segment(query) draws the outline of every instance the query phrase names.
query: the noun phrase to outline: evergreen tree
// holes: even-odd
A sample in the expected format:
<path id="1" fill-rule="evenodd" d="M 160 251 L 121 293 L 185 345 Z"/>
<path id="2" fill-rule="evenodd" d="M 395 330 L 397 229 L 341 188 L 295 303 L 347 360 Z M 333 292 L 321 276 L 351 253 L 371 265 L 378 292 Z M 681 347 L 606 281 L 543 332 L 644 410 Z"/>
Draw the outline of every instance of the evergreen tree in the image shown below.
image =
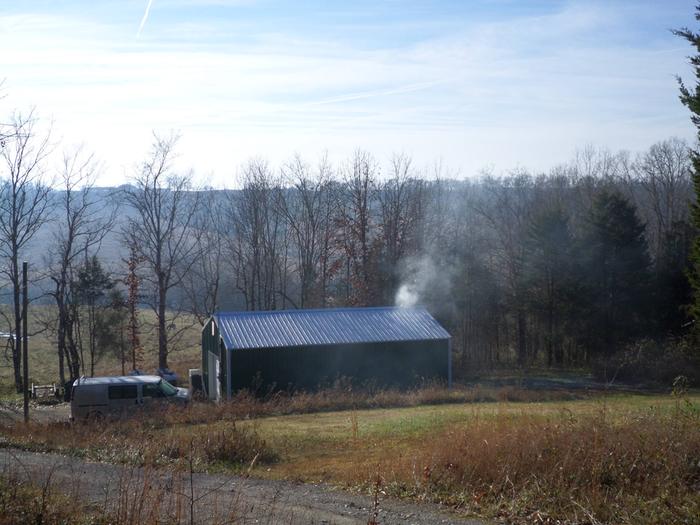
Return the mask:
<path id="1" fill-rule="evenodd" d="M 119 359 L 121 366 L 121 373 L 125 374 L 126 370 L 128 343 L 128 326 L 129 312 L 127 303 L 122 292 L 116 288 L 112 288 L 108 292 L 103 305 L 95 311 L 94 328 L 96 346 L 100 353 L 109 352 Z"/>
<path id="2" fill-rule="evenodd" d="M 542 210 L 534 216 L 530 223 L 525 241 L 526 253 L 525 276 L 529 302 L 540 323 L 544 326 L 544 337 L 547 365 L 562 364 L 564 357 L 565 327 L 578 300 L 576 289 L 575 274 L 576 256 L 573 236 L 570 231 L 568 216 L 560 205 Z"/>
<path id="3" fill-rule="evenodd" d="M 113 288 L 115 283 L 109 275 L 103 268 L 97 256 L 92 256 L 85 261 L 84 266 L 79 269 L 75 289 L 80 302 L 87 310 L 87 325 L 81 321 L 82 332 L 87 336 L 90 359 L 90 375 L 94 376 L 94 368 L 97 361 L 102 354 L 97 344 L 97 326 L 99 311 L 99 307 L 104 306 L 104 299 L 107 293 Z"/>
<path id="4" fill-rule="evenodd" d="M 603 191 L 595 197 L 588 222 L 584 233 L 582 245 L 585 277 L 590 299 L 588 306 L 586 336 L 589 348 L 593 353 L 609 355 L 618 349 L 619 345 L 643 334 L 644 328 L 648 326 L 650 302 L 650 262 L 645 235 L 645 226 L 638 218 L 634 207 L 618 192 Z"/>
<path id="5" fill-rule="evenodd" d="M 697 130 L 697 137 L 700 142 L 700 34 L 686 28 L 673 31 L 674 34 L 688 41 L 696 53 L 688 58 L 695 74 L 696 84 L 690 87 L 686 86 L 679 76 L 678 80 L 680 89 L 680 101 L 691 111 L 691 119 Z M 696 236 L 693 241 L 689 260 L 688 277 L 692 290 L 692 299 L 688 307 L 689 313 L 695 322 L 694 331 L 696 337 L 700 337 L 700 237 Z M 692 149 L 690 154 L 692 165 L 692 177 L 696 199 L 691 208 L 691 218 L 696 231 L 700 230 L 700 152 L 696 149 Z M 700 22 L 700 3 L 696 8 L 695 18 Z"/>
<path id="6" fill-rule="evenodd" d="M 661 337 L 681 335 L 688 323 L 689 318 L 687 305 L 693 300 L 687 274 L 688 262 L 694 237 L 694 228 L 686 221 L 675 221 L 665 235 L 662 249 L 655 263 L 654 294 L 654 320 L 656 327 L 656 333 Z"/>

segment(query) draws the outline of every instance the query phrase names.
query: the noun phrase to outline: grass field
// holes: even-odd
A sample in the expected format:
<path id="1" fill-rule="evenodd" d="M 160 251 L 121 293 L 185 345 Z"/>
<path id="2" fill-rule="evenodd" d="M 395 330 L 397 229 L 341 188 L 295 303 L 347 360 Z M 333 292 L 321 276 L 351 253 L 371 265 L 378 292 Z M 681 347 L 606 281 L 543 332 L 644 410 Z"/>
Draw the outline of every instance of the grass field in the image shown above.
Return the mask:
<path id="1" fill-rule="evenodd" d="M 146 415 L 104 425 L 73 425 L 66 423 L 33 423 L 26 425 L 0 420 L 0 445 L 73 454 L 104 461 L 185 468 L 183 461 L 197 469 L 250 474 L 258 477 L 327 483 L 375 495 L 439 502 L 453 507 L 467 515 L 494 518 L 509 523 L 627 523 L 631 524 L 700 523 L 700 395 L 635 395 L 560 389 L 546 391 L 507 387 L 461 387 L 448 391 L 432 384 L 409 392 L 384 391 L 356 392 L 340 382 L 335 388 L 313 393 L 281 394 L 258 400 L 246 394 L 219 406 L 196 402 L 186 410 L 168 410 L 156 418 Z M 58 381 L 55 345 L 47 331 L 30 338 L 30 380 L 41 383 Z M 184 378 L 188 368 L 199 367 L 199 328 L 193 325 L 171 357 L 171 367 Z M 153 333 L 144 332 L 145 370 L 155 369 L 156 357 Z M 0 369 L 0 395 L 13 398 L 12 369 L 3 365 Z M 96 374 L 120 373 L 118 357 L 105 355 L 96 368 Z M 143 313 L 145 325 L 151 318 Z"/>
<path id="2" fill-rule="evenodd" d="M 58 368 L 58 360 L 55 340 L 51 331 L 46 329 L 46 322 L 52 315 L 55 308 L 48 306 L 32 306 L 30 310 L 30 320 L 28 330 L 32 335 L 29 340 L 29 370 L 30 382 L 42 384 L 57 383 L 59 379 Z M 169 357 L 170 367 L 182 378 L 186 380 L 189 368 L 199 368 L 201 364 L 201 329 L 193 318 L 183 317 L 177 322 L 180 327 L 187 327 L 182 337 L 173 348 Z M 152 327 L 155 319 L 152 311 L 142 310 L 140 314 L 142 327 L 141 340 L 144 352 L 144 358 L 140 365 L 145 371 L 154 371 L 157 367 L 157 336 Z M 10 396 L 14 393 L 12 364 L 5 339 L 0 341 L 0 396 Z M 121 373 L 121 357 L 110 353 L 103 353 L 96 364 L 95 375 L 115 375 Z M 131 362 L 127 359 L 126 371 L 131 370 Z M 85 359 L 89 364 L 89 357 L 86 352 Z"/>
<path id="3" fill-rule="evenodd" d="M 483 403 L 340 412 L 264 418 L 246 422 L 243 428 L 252 427 L 280 456 L 279 462 L 256 468 L 256 474 L 312 482 L 329 482 L 353 489 L 386 493 L 394 496 L 437 501 L 458 507 L 472 514 L 526 523 L 562 520 L 574 523 L 697 523 L 700 518 L 700 422 L 697 409 L 700 395 L 680 402 L 665 396 L 617 396 L 578 401 L 535 403 Z"/>
<path id="4" fill-rule="evenodd" d="M 476 402 L 289 414 L 285 403 L 299 410 L 299 400 L 276 400 L 270 409 L 265 402 L 243 397 L 235 403 L 217 405 L 195 404 L 185 411 L 168 411 L 158 418 L 136 418 L 101 427 L 62 424 L 44 425 L 0 425 L 0 433 L 6 443 L 39 450 L 57 450 L 103 460 L 178 465 L 189 457 L 199 470 L 243 472 L 261 477 L 329 483 L 348 489 L 403 498 L 441 502 L 469 515 L 500 519 L 509 523 L 698 523 L 700 507 L 700 394 L 677 398 L 667 395 L 607 395 L 567 401 Z M 305 398 L 303 406 L 313 408 Z"/>

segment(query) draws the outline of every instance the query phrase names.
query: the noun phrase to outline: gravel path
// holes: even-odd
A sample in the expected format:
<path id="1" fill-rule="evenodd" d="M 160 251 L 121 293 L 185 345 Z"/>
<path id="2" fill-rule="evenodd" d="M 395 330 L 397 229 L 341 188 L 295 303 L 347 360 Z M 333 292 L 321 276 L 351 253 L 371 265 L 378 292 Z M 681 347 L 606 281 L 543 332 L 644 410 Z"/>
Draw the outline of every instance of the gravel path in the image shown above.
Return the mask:
<path id="1" fill-rule="evenodd" d="M 31 399 L 30 404 L 30 420 L 42 423 L 61 421 L 68 421 L 70 413 L 70 403 L 61 403 L 41 404 Z M 4 401 L 0 401 L 0 422 L 23 421 L 23 406 L 22 401 L 16 401 L 12 402 Z"/>
<path id="2" fill-rule="evenodd" d="M 450 524 L 485 525 L 483 521 L 462 519 L 450 511 L 431 504 L 415 504 L 389 499 L 380 499 L 376 505 L 371 497 L 334 490 L 328 486 L 256 479 L 216 474 L 192 474 L 178 473 L 165 469 L 153 470 L 102 463 L 93 463 L 81 459 L 54 454 L 34 453 L 5 448 L 0 450 L 0 474 L 33 481 L 82 501 L 106 508 L 120 517 L 120 521 L 140 522 L 156 515 L 174 522 L 189 523 L 191 506 L 196 523 L 252 523 L 321 524 L 366 524 L 374 517 L 376 524 Z"/>

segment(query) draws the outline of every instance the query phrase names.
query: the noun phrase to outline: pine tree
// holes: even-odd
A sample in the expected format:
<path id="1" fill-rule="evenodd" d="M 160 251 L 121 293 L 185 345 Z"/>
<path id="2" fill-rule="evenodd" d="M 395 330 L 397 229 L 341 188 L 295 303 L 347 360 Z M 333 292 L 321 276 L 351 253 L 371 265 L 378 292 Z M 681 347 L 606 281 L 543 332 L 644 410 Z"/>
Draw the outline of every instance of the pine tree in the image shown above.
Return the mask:
<path id="1" fill-rule="evenodd" d="M 115 287 L 108 291 L 103 306 L 96 311 L 94 327 L 96 346 L 101 353 L 111 353 L 120 360 L 122 376 L 126 373 L 127 351 L 127 326 L 129 314 L 127 303 L 121 291 Z"/>
<path id="2" fill-rule="evenodd" d="M 577 291 L 578 286 L 575 281 L 575 267 L 577 256 L 572 235 L 569 226 L 569 218 L 562 207 L 556 205 L 544 209 L 535 214 L 530 223 L 525 241 L 526 254 L 525 273 L 528 301 L 544 328 L 547 365 L 562 364 L 564 359 L 565 325 L 572 313 L 578 300 Z"/>
<path id="3" fill-rule="evenodd" d="M 79 269 L 75 287 L 78 298 L 87 310 L 87 326 L 82 326 L 87 337 L 90 359 L 90 375 L 94 377 L 94 368 L 99 358 L 97 340 L 97 328 L 98 306 L 106 295 L 114 286 L 114 282 L 102 266 L 96 255 L 85 260 L 84 266 Z"/>
<path id="4" fill-rule="evenodd" d="M 594 353 L 609 355 L 618 349 L 619 345 L 642 335 L 648 324 L 651 298 L 649 287 L 651 263 L 645 237 L 645 226 L 637 217 L 635 208 L 620 193 L 604 191 L 595 197 L 583 239 L 582 250 L 584 254 L 585 278 L 589 293 L 588 330 L 589 346 Z"/>
<path id="5" fill-rule="evenodd" d="M 683 28 L 672 32 L 676 35 L 688 41 L 697 53 L 689 57 L 689 61 L 693 69 L 696 81 L 696 86 L 687 87 L 679 76 L 680 100 L 691 111 L 691 119 L 697 130 L 698 141 L 700 141 L 700 34 L 687 28 Z M 695 322 L 693 331 L 696 337 L 700 337 L 700 236 L 696 235 L 693 241 L 689 258 L 688 277 L 692 290 L 692 299 L 687 311 Z M 700 231 L 700 166 L 700 151 L 692 149 L 690 153 L 692 165 L 692 177 L 695 195 L 696 199 L 691 208 L 691 218 L 696 231 Z M 700 3 L 696 8 L 695 18 L 700 22 Z"/>

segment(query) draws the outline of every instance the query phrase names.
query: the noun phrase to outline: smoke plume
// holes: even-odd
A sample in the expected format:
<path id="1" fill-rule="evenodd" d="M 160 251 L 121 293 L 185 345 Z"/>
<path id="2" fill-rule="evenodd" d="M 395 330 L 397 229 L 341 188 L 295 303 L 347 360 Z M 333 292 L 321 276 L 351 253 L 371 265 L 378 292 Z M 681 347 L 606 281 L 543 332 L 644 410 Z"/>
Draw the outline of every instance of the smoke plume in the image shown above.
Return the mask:
<path id="1" fill-rule="evenodd" d="M 418 302 L 419 296 L 415 288 L 412 284 L 408 284 L 404 283 L 399 288 L 396 295 L 395 302 L 396 306 L 404 308 L 414 307 Z"/>
<path id="2" fill-rule="evenodd" d="M 401 283 L 396 293 L 395 300 L 395 306 L 408 308 L 420 304 L 426 304 L 438 298 L 448 296 L 450 287 L 449 274 L 445 268 L 438 268 L 432 258 L 427 255 L 411 257 L 404 260 L 400 268 Z"/>

